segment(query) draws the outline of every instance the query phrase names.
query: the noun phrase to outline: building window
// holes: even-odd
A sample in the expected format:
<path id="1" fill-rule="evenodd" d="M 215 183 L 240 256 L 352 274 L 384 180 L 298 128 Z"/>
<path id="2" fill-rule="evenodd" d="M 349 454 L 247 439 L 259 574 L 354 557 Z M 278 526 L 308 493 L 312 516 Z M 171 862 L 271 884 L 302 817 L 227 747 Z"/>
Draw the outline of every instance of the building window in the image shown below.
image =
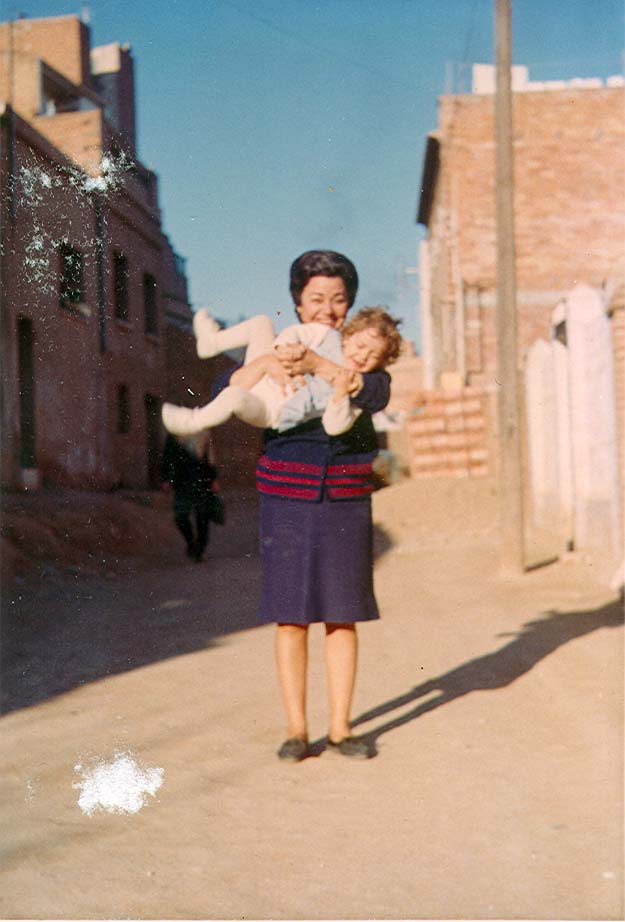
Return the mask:
<path id="1" fill-rule="evenodd" d="M 144 398 L 146 442 L 147 482 L 148 488 L 155 489 L 159 488 L 160 480 L 161 429 L 160 402 L 155 395 L 145 394 Z"/>
<path id="2" fill-rule="evenodd" d="M 156 280 L 150 273 L 145 273 L 143 279 L 144 304 L 145 332 L 151 334 L 156 334 L 158 330 L 157 305 L 157 297 Z"/>
<path id="3" fill-rule="evenodd" d="M 130 432 L 130 399 L 128 385 L 120 384 L 117 389 L 117 432 L 123 434 Z"/>
<path id="4" fill-rule="evenodd" d="M 113 271 L 114 293 L 115 315 L 118 319 L 129 320 L 128 277 L 128 259 L 120 252 L 113 252 Z"/>
<path id="5" fill-rule="evenodd" d="M 84 299 L 84 262 L 82 253 L 68 245 L 62 244 L 60 250 L 60 301 L 62 307 L 69 307 L 83 303 Z"/>

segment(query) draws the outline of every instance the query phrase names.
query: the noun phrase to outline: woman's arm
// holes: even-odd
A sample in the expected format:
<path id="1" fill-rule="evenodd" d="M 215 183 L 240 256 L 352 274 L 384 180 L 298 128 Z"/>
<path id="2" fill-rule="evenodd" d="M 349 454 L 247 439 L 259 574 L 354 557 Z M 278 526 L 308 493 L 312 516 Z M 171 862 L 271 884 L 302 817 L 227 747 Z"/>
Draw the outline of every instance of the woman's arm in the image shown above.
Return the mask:
<path id="1" fill-rule="evenodd" d="M 229 383 L 249 390 L 267 374 L 276 381 L 282 389 L 286 390 L 289 377 L 288 373 L 274 353 L 267 353 L 242 366 L 231 374 Z"/>
<path id="2" fill-rule="evenodd" d="M 322 416 L 322 424 L 327 434 L 331 436 L 339 435 L 349 430 L 363 410 L 354 406 L 350 398 L 351 393 L 354 388 L 354 383 L 357 373 L 343 367 L 335 376 L 332 395 Z"/>
<path id="3" fill-rule="evenodd" d="M 344 368 L 310 350 L 302 351 L 302 346 L 282 346 L 275 350 L 287 374 L 316 374 L 334 386 L 339 376 L 343 374 Z M 351 384 L 349 395 L 355 406 L 370 413 L 374 413 L 385 408 L 390 399 L 390 377 L 386 371 L 382 370 L 363 374 L 351 371 Z"/>
<path id="4" fill-rule="evenodd" d="M 333 385 L 338 375 L 344 371 L 344 367 L 321 356 L 312 350 L 306 348 L 302 345 L 284 345 L 275 347 L 276 355 L 286 373 L 292 376 L 311 374 L 317 375 L 329 383 Z M 363 377 L 358 374 L 359 379 Z"/>
<path id="5" fill-rule="evenodd" d="M 374 413 L 378 412 L 386 407 L 390 399 L 390 393 L 391 379 L 389 374 L 383 370 L 366 373 L 362 375 L 362 386 L 358 393 L 352 396 L 351 399 L 354 405 L 370 413 Z"/>

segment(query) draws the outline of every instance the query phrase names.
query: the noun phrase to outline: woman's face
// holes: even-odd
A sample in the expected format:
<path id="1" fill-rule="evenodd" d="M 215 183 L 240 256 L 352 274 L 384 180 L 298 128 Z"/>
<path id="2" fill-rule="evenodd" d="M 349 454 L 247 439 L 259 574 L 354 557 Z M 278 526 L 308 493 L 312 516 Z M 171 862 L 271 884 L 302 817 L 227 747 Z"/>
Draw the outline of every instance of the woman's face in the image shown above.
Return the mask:
<path id="1" fill-rule="evenodd" d="M 302 323 L 317 322 L 327 325 L 338 330 L 343 324 L 349 308 L 349 301 L 347 291 L 343 280 L 339 277 L 328 277 L 320 275 L 312 277 L 302 291 L 300 304 L 295 308 Z"/>

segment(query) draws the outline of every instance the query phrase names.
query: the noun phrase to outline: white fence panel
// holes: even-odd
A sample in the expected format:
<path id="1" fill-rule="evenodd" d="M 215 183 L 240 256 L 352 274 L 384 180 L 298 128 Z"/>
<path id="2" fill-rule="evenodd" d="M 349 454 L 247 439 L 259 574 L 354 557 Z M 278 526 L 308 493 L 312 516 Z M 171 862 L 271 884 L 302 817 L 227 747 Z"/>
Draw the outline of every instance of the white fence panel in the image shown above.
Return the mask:
<path id="1" fill-rule="evenodd" d="M 575 545 L 581 548 L 601 548 L 616 562 L 620 551 L 617 456 L 615 423 L 615 396 L 610 321 L 605 312 L 601 294 L 587 285 L 579 285 L 567 296 L 565 304 L 567 339 L 569 354 L 569 383 L 572 457 L 575 504 Z"/>
<path id="2" fill-rule="evenodd" d="M 559 341 L 538 340 L 528 350 L 525 377 L 527 423 L 530 528 L 528 536 L 536 554 L 546 556 L 557 555 L 566 549 L 573 537 L 573 505 L 571 467 L 571 448 L 567 350 Z"/>
<path id="3" fill-rule="evenodd" d="M 569 356 L 567 348 L 560 341 L 554 340 L 551 344 L 556 406 L 555 435 L 557 444 L 558 490 L 560 517 L 567 544 L 574 539 L 574 491 L 572 457 L 570 397 L 569 384 Z"/>
<path id="4" fill-rule="evenodd" d="M 525 381 L 526 391 L 529 472 L 533 514 L 539 522 L 549 521 L 557 512 L 559 491 L 558 482 L 557 442 L 554 438 L 556 427 L 556 395 L 553 368 L 551 344 L 544 340 L 537 340 L 528 351 Z"/>

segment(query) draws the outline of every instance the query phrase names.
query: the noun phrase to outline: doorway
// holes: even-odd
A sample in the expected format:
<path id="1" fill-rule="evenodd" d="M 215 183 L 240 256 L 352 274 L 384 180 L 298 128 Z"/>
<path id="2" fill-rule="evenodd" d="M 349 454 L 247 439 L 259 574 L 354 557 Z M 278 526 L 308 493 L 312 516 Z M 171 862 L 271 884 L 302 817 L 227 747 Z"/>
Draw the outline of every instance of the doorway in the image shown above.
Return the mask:
<path id="1" fill-rule="evenodd" d="M 18 375 L 20 431 L 19 458 L 21 468 L 36 468 L 35 415 L 34 376 L 34 337 L 32 320 L 25 317 L 19 317 L 17 323 L 18 347 Z"/>

